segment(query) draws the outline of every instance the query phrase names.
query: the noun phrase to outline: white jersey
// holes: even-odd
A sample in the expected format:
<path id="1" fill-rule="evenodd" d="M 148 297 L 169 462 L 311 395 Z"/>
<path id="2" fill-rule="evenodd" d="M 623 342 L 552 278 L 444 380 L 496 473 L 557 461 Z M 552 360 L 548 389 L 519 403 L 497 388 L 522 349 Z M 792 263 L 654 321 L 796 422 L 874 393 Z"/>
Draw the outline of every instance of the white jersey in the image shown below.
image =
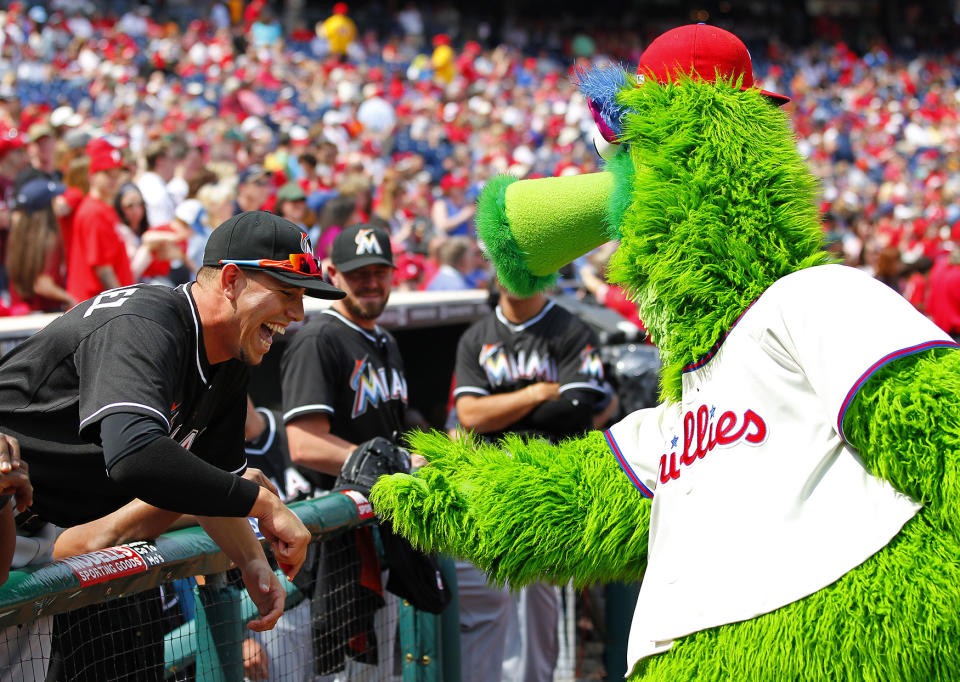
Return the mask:
<path id="1" fill-rule="evenodd" d="M 855 393 L 873 372 L 897 357 L 938 346 L 958 345 L 892 290 L 858 270 L 829 264 L 789 275 L 772 285 L 742 316 L 710 355 L 683 370 L 682 401 L 635 412 L 606 432 L 607 440 L 627 475 L 652 502 L 649 537 L 649 559 L 631 629 L 628 651 L 630 669 L 643 657 L 669 649 L 676 637 L 770 612 L 829 585 L 886 545 L 921 506 L 866 471 L 857 453 L 844 439 L 841 420 Z"/>

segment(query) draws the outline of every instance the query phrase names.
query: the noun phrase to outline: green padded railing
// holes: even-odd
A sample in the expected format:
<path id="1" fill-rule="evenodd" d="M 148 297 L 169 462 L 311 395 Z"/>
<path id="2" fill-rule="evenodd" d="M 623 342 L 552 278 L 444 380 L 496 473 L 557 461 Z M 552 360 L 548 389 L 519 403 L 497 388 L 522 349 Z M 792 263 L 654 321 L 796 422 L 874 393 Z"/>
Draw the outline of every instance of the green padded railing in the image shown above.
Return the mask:
<path id="1" fill-rule="evenodd" d="M 172 531 L 152 541 L 135 542 L 42 565 L 11 571 L 9 580 L 0 589 L 0 628 L 99 603 L 152 588 L 171 581 L 192 576 L 220 574 L 232 567 L 232 563 L 200 527 Z M 198 617 L 165 635 L 165 665 L 168 675 L 197 661 L 198 655 L 206 657 L 204 680 L 232 680 L 240 660 L 239 636 L 225 636 L 215 628 L 227 628 L 243 634 L 244 624 L 256 614 L 256 607 L 244 590 L 232 589 L 229 600 L 218 594 L 215 607 L 233 615 L 229 622 L 210 626 L 203 610 L 203 591 L 224 591 L 224 587 L 199 587 Z M 416 611 L 407 604 L 401 605 L 399 645 L 405 659 L 403 682 L 459 681 L 459 638 L 442 633 L 458 633 L 453 625 L 457 618 L 455 602 L 443 616 L 443 626 L 439 617 Z M 321 540 L 346 530 L 376 522 L 368 503 L 345 494 L 334 493 L 289 505 L 314 536 Z M 287 593 L 286 608 L 292 608 L 305 597 L 278 572 Z M 455 591 L 456 578 L 451 561 L 442 561 L 443 571 Z"/>

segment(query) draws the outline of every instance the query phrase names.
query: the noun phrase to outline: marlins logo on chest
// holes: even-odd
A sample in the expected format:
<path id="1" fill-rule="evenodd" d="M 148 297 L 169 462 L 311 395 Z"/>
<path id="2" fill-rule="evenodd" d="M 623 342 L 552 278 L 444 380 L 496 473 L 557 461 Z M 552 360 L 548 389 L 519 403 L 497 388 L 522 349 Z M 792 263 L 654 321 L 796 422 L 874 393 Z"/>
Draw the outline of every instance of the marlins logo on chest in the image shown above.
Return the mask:
<path id="1" fill-rule="evenodd" d="M 558 375 L 556 363 L 546 351 L 542 353 L 534 349 L 529 351 L 521 350 L 516 353 L 508 353 L 501 343 L 483 345 L 479 357 L 479 364 L 484 370 L 491 386 L 498 386 L 508 382 L 514 382 L 524 379 L 534 379 L 540 381 L 556 381 Z"/>
<path id="2" fill-rule="evenodd" d="M 381 403 L 393 399 L 399 399 L 406 403 L 408 398 L 406 381 L 402 374 L 395 368 L 389 370 L 384 367 L 375 367 L 368 361 L 368 355 L 355 361 L 355 366 L 350 379 L 350 386 L 354 393 L 353 407 L 351 413 L 352 418 L 362 415 L 371 407 L 375 408 Z"/>

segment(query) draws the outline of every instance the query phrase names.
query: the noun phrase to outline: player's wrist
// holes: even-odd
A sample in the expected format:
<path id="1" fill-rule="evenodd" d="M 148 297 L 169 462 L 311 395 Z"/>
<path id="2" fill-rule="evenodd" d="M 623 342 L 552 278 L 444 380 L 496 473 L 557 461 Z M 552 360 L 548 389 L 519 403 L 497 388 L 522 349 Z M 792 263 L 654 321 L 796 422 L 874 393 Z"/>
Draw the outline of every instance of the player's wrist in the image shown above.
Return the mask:
<path id="1" fill-rule="evenodd" d="M 258 486 L 258 493 L 253 505 L 248 515 L 261 520 L 274 516 L 278 510 L 283 509 L 284 505 L 279 497 L 266 488 Z"/>

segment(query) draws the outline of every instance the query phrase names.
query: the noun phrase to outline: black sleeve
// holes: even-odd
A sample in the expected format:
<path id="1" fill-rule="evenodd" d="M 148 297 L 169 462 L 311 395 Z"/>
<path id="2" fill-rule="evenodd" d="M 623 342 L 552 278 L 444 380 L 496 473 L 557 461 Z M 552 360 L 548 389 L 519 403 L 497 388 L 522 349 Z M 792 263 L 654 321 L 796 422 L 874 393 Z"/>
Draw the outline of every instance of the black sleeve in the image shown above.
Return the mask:
<path id="1" fill-rule="evenodd" d="M 157 418 L 169 429 L 170 411 L 173 399 L 173 384 L 178 376 L 183 340 L 177 334 L 178 326 L 173 322 L 168 326 L 137 315 L 122 315 L 113 319 L 85 338 L 74 353 L 74 360 L 79 382 L 79 403 L 80 437 L 94 444 L 99 433 L 98 422 L 113 412 L 135 412 Z"/>
<path id="2" fill-rule="evenodd" d="M 483 328 L 478 323 L 468 329 L 461 337 L 458 343 L 454 373 L 456 384 L 454 390 L 454 399 L 458 398 L 463 395 L 486 396 L 491 394 L 492 388 L 483 366 L 484 359 L 480 356 L 483 350 L 482 335 Z"/>
<path id="3" fill-rule="evenodd" d="M 297 331 L 281 358 L 281 379 L 283 414 L 284 423 L 303 415 L 315 413 L 334 414 L 337 390 L 347 385 L 336 375 L 342 369 L 337 346 L 322 330 L 305 327 Z"/>
<path id="4" fill-rule="evenodd" d="M 560 385 L 560 391 L 566 399 L 574 403 L 588 403 L 592 406 L 601 402 L 606 396 L 603 388 L 604 372 L 599 350 L 599 342 L 596 335 L 590 327 L 574 316 L 570 315 L 562 330 L 554 339 L 554 356 L 558 358 L 558 381 Z"/>
<path id="5" fill-rule="evenodd" d="M 124 456 L 108 470 L 109 476 L 127 492 L 154 506 L 176 512 L 206 516 L 244 517 L 248 515 L 259 493 L 258 484 L 217 468 L 195 456 L 167 437 L 155 438 L 139 449 Z"/>
<path id="6" fill-rule="evenodd" d="M 163 422 L 157 416 L 133 412 L 114 412 L 100 420 L 100 439 L 103 449 L 105 465 L 108 470 L 126 455 L 141 449 L 156 438 L 166 437 L 168 433 Z"/>

